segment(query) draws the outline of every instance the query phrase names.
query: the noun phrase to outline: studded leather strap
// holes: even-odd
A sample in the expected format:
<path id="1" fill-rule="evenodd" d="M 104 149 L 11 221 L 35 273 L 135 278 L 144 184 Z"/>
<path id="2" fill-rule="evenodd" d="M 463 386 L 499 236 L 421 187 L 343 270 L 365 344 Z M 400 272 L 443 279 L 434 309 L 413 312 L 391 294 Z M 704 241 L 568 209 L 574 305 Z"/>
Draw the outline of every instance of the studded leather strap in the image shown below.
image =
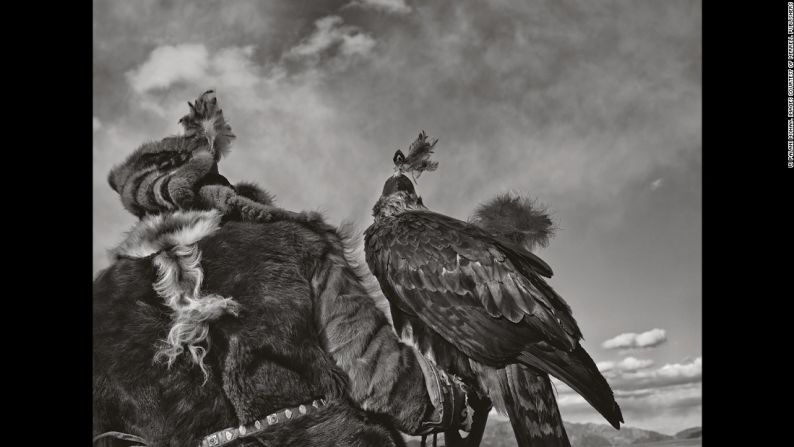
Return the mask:
<path id="1" fill-rule="evenodd" d="M 138 443 L 132 447 L 143 446 L 148 445 L 147 441 L 142 438 L 138 436 L 121 432 L 115 431 L 109 431 L 96 436 L 93 439 L 92 444 L 96 443 L 98 440 L 106 438 L 114 438 L 126 441 Z"/>
<path id="2" fill-rule="evenodd" d="M 223 446 L 231 443 L 238 439 L 252 436 L 265 431 L 276 425 L 282 424 L 288 421 L 317 411 L 329 403 L 324 399 L 319 399 L 294 407 L 287 408 L 271 414 L 262 419 L 256 420 L 249 424 L 240 426 L 236 428 L 229 428 L 216 432 L 204 437 L 198 447 L 208 447 Z"/>

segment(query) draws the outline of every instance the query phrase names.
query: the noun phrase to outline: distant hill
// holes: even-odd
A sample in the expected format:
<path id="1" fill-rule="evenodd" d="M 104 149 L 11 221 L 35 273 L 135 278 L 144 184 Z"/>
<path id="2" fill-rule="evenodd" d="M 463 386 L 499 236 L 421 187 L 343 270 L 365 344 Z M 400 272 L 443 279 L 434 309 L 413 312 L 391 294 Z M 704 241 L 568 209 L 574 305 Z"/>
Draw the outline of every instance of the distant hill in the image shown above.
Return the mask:
<path id="1" fill-rule="evenodd" d="M 610 426 L 605 424 L 585 423 L 586 424 L 571 423 L 565 422 L 566 430 L 573 446 L 578 447 L 595 447 L 618 446 L 630 445 L 669 440 L 674 438 L 670 436 L 653 431 L 624 426 L 617 430 Z"/>
<path id="2" fill-rule="evenodd" d="M 687 439 L 702 438 L 702 427 L 698 426 L 699 427 L 693 427 L 676 433 L 675 438 L 680 439 Z"/>
<path id="3" fill-rule="evenodd" d="M 684 446 L 701 446 L 701 440 L 685 441 L 702 436 L 702 429 L 698 427 L 691 428 L 678 433 L 675 437 L 652 431 L 624 426 L 619 431 L 605 424 L 586 423 L 582 424 L 565 422 L 566 430 L 573 447 L 603 447 L 632 445 L 637 447 L 644 446 L 667 446 L 671 447 Z M 516 447 L 516 443 L 510 423 L 507 421 L 490 418 L 486 427 L 480 447 Z M 411 447 L 417 447 L 421 444 L 414 438 L 409 438 L 407 445 Z M 442 436 L 438 436 L 439 446 L 443 446 Z M 427 445 L 432 446 L 432 439 L 429 439 Z"/>

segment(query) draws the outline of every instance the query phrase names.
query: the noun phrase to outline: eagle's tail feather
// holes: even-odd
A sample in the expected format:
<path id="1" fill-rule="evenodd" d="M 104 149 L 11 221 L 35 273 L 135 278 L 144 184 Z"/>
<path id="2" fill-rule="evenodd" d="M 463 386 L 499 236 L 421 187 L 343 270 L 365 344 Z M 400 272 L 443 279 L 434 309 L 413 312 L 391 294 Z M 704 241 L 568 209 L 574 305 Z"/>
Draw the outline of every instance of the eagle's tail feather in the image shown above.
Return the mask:
<path id="1" fill-rule="evenodd" d="M 509 417 L 519 447 L 571 447 L 557 404 L 553 388 L 548 375 L 522 364 L 512 364 L 496 371 L 497 379 L 501 399 L 494 399 L 497 404 L 497 409 L 506 412 Z"/>
<path id="2" fill-rule="evenodd" d="M 554 348 L 535 345 L 519 355 L 518 360 L 554 376 L 569 386 L 595 408 L 614 428 L 618 429 L 623 421 L 621 410 L 614 398 L 612 390 L 592 359 L 580 345 L 573 351 L 567 352 Z"/>

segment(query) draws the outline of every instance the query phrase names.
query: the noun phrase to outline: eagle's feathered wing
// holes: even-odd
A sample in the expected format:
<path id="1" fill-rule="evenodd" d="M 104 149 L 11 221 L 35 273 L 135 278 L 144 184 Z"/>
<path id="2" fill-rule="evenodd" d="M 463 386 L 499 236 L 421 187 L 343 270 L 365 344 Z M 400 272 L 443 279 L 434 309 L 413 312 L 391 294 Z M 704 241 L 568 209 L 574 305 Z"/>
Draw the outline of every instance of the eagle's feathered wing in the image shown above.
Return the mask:
<path id="1" fill-rule="evenodd" d="M 591 359 L 580 345 L 581 333 L 567 303 L 548 286 L 540 276 L 551 276 L 551 269 L 533 254 L 505 240 L 492 236 L 474 225 L 430 211 L 410 211 L 375 222 L 364 234 L 367 263 L 392 306 L 396 329 L 407 322 L 424 324 L 426 328 L 411 328 L 418 345 L 453 347 L 453 356 L 464 356 L 490 368 L 503 368 L 510 364 L 519 363 L 553 375 L 569 385 L 581 395 L 614 426 L 618 427 L 623 418 L 609 386 Z M 452 363 L 462 360 L 453 358 Z"/>

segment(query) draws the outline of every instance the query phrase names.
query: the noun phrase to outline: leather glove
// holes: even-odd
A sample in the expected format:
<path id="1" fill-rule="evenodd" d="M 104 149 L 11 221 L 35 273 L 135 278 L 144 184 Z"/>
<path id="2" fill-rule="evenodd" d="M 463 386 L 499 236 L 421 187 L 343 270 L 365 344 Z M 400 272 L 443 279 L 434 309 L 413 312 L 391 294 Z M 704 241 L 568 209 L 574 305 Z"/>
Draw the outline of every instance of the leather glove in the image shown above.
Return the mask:
<path id="1" fill-rule="evenodd" d="M 473 409 L 469 406 L 467 394 L 468 390 L 465 384 L 458 378 L 452 374 L 448 374 L 434 365 L 415 348 L 413 348 L 425 378 L 425 382 L 433 408 L 431 414 L 423 421 L 417 434 L 424 435 L 455 429 L 470 431 L 472 422 Z"/>

